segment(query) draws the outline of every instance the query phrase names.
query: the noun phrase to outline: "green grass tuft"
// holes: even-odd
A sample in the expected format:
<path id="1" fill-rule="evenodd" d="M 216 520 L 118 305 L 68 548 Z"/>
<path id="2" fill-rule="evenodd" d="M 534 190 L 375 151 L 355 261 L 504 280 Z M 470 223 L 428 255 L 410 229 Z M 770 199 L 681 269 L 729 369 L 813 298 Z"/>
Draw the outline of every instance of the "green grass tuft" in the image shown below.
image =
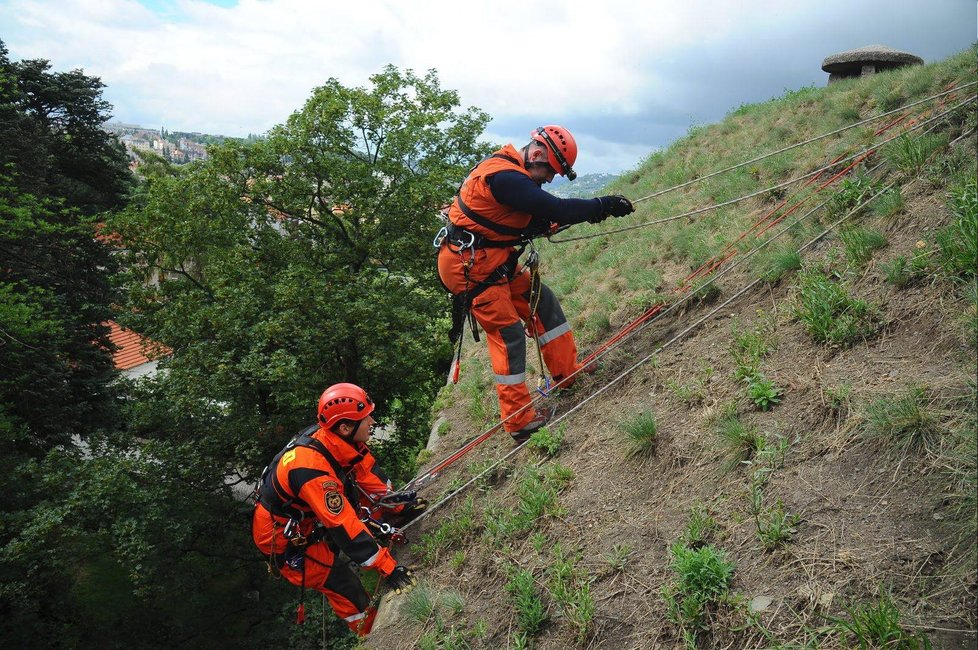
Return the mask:
<path id="1" fill-rule="evenodd" d="M 800 281 L 797 303 L 794 309 L 795 317 L 802 322 L 813 339 L 818 342 L 845 346 L 853 344 L 856 340 L 868 336 L 873 330 L 873 311 L 867 302 L 851 297 L 844 286 L 832 280 L 819 270 L 806 270 L 799 275 Z"/>
<path id="2" fill-rule="evenodd" d="M 628 443 L 625 453 L 627 457 L 648 457 L 654 453 L 658 434 L 656 417 L 652 411 L 638 413 L 620 425 L 626 436 Z"/>
<path id="3" fill-rule="evenodd" d="M 872 402 L 865 408 L 865 433 L 871 437 L 887 439 L 902 452 L 934 448 L 940 442 L 941 432 L 937 417 L 930 407 L 924 390 L 919 387 L 911 387 L 904 394 L 882 397 Z"/>
<path id="4" fill-rule="evenodd" d="M 851 266 L 861 268 L 871 259 L 874 251 L 884 247 L 887 243 L 886 238 L 877 231 L 857 226 L 853 226 L 840 229 L 839 238 L 843 243 L 846 256 Z"/>

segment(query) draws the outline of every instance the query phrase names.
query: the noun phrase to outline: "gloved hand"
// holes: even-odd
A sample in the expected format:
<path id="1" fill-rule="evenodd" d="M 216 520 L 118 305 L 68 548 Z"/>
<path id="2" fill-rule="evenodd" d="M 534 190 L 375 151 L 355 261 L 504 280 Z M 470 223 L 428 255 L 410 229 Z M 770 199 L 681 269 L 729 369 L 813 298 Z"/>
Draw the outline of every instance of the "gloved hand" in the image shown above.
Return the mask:
<path id="1" fill-rule="evenodd" d="M 419 517 L 428 507 L 428 503 L 424 498 L 418 497 L 411 503 L 405 506 L 403 510 L 398 515 L 403 525 Z"/>
<path id="2" fill-rule="evenodd" d="M 610 216 L 621 217 L 634 212 L 634 208 L 630 201 L 625 197 L 621 195 L 606 195 L 599 198 L 605 217 Z"/>
<path id="3" fill-rule="evenodd" d="M 412 590 L 417 583 L 417 581 L 412 572 L 409 568 L 398 565 L 386 579 L 387 583 L 392 590 L 397 594 L 407 593 Z"/>

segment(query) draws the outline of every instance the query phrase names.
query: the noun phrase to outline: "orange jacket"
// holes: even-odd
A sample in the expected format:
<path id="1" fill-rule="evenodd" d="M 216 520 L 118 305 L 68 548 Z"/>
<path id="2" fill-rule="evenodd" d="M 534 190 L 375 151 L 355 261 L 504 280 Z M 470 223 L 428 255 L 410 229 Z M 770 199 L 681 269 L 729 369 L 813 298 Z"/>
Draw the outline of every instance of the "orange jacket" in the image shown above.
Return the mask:
<path id="1" fill-rule="evenodd" d="M 382 496 L 390 490 L 390 484 L 365 444 L 359 443 L 351 444 L 330 431 L 317 427 L 310 427 L 278 454 L 266 472 L 260 488 L 260 499 L 254 510 L 252 533 L 254 541 L 261 551 L 267 555 L 284 553 L 287 543 L 283 533 L 290 516 L 299 522 L 299 530 L 304 537 L 312 533 L 316 519 L 325 527 L 326 542 L 362 566 L 375 568 L 386 577 L 397 565 L 387 548 L 379 545 L 360 520 L 360 505 L 370 503 L 357 491 L 357 487 L 374 496 Z M 322 445 L 329 457 L 307 444 L 311 440 Z"/>
<path id="2" fill-rule="evenodd" d="M 523 230 L 529 226 L 532 217 L 529 213 L 517 211 L 510 207 L 499 203 L 494 197 L 487 181 L 489 177 L 502 171 L 518 171 L 529 177 L 519 151 L 510 144 L 495 152 L 492 156 L 481 162 L 468 174 L 449 210 L 448 218 L 456 226 L 478 234 L 495 241 L 518 240 Z M 470 216 L 472 212 L 496 225 L 497 231 L 483 225 Z"/>

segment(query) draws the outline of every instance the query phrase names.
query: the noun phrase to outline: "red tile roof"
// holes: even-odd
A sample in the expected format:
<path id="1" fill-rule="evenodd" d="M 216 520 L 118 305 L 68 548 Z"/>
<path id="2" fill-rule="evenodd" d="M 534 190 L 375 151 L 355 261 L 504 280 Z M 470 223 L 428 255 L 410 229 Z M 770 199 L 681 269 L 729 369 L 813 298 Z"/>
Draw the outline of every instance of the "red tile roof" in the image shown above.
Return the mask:
<path id="1" fill-rule="evenodd" d="M 132 331 L 123 328 L 113 321 L 107 321 L 110 328 L 110 340 L 118 348 L 113 354 L 113 360 L 116 368 L 120 370 L 127 370 L 157 359 L 170 353 L 169 349 Z"/>

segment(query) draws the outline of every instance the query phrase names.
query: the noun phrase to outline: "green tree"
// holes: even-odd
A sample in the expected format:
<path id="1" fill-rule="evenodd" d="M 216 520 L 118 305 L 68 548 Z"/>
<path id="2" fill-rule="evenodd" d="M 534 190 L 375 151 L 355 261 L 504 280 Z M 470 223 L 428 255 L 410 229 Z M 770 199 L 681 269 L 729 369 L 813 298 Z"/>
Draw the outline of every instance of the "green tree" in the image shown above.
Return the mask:
<path id="1" fill-rule="evenodd" d="M 401 435 L 400 446 L 418 446 L 437 379 L 433 369 L 449 355 L 443 337 L 446 302 L 437 280 L 430 246 L 439 207 L 450 199 L 456 182 L 487 148 L 476 141 L 488 118 L 476 109 L 459 110 L 457 93 L 441 89 L 434 71 L 421 77 L 389 67 L 371 78 L 372 88 L 346 88 L 333 78 L 314 92 L 303 108 L 257 143 L 229 142 L 211 149 L 211 157 L 179 174 L 157 174 L 148 181 L 144 195 L 110 225 L 123 237 L 135 272 L 129 285 L 131 326 L 174 350 L 139 431 L 150 436 L 168 419 L 167 440 L 215 440 L 212 451 L 231 466 L 254 471 L 295 431 L 312 420 L 317 396 L 331 382 L 352 381 L 365 385 Z M 159 285 L 146 285 L 147 273 L 163 273 Z"/>

